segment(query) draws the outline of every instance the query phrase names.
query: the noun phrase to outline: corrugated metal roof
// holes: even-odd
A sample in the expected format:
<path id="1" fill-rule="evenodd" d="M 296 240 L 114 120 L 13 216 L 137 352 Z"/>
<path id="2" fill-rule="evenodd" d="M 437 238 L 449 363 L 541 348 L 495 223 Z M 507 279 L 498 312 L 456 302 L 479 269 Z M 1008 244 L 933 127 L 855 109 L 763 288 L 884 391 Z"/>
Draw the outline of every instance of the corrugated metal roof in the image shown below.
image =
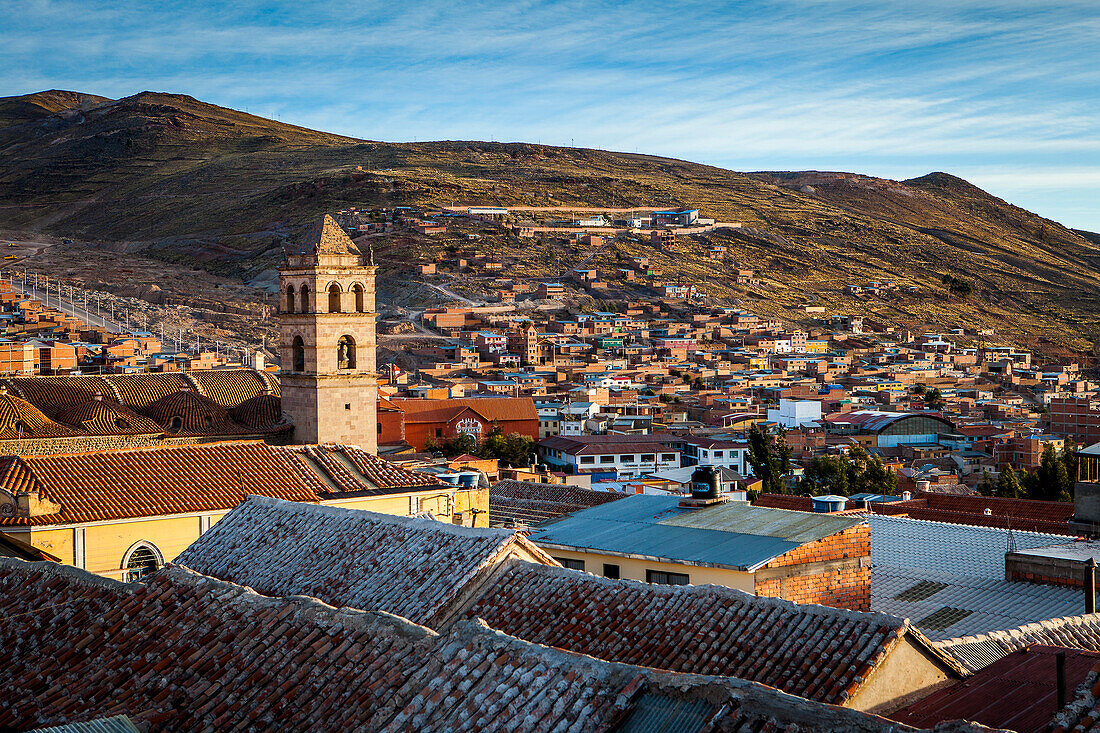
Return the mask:
<path id="1" fill-rule="evenodd" d="M 701 730 L 708 719 L 715 711 L 715 707 L 704 700 L 684 700 L 661 695 L 647 693 L 641 696 L 627 719 L 616 729 L 616 733 L 691 733 Z"/>
<path id="2" fill-rule="evenodd" d="M 616 502 L 584 510 L 546 526 L 531 537 L 536 543 L 664 560 L 680 563 L 726 567 L 750 571 L 803 544 L 818 540 L 862 523 L 865 518 L 858 516 L 834 516 L 756 507 L 738 502 L 729 502 L 698 509 L 681 508 L 677 497 L 645 495 L 635 495 Z"/>
<path id="3" fill-rule="evenodd" d="M 53 727 L 36 729 L 28 733 L 139 733 L 138 728 L 134 726 L 128 717 L 124 715 L 110 717 L 83 722 L 71 723 Z"/>

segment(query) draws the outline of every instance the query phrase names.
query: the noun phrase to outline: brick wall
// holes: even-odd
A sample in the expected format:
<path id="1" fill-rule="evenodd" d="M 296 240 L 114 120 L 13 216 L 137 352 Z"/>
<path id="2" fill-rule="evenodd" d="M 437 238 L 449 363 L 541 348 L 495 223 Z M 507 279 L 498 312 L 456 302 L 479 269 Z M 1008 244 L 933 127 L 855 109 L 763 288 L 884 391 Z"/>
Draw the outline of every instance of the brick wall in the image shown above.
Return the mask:
<path id="1" fill-rule="evenodd" d="M 799 603 L 814 603 L 860 611 L 870 611 L 870 529 L 866 523 L 794 549 L 778 558 L 756 572 L 755 593 L 761 596 L 779 597 Z"/>

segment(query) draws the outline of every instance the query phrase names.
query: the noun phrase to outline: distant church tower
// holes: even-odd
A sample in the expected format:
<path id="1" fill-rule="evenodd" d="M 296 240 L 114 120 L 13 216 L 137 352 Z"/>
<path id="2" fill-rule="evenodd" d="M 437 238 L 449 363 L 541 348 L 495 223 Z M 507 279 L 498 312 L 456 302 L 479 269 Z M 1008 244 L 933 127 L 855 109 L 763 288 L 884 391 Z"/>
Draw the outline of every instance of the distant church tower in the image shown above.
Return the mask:
<path id="1" fill-rule="evenodd" d="M 334 442 L 358 445 L 371 453 L 377 453 L 377 410 L 375 280 L 376 268 L 329 215 L 311 229 L 300 249 L 288 252 L 280 272 L 280 352 L 282 364 L 280 375 L 282 409 L 295 422 L 294 439 L 296 443 Z"/>

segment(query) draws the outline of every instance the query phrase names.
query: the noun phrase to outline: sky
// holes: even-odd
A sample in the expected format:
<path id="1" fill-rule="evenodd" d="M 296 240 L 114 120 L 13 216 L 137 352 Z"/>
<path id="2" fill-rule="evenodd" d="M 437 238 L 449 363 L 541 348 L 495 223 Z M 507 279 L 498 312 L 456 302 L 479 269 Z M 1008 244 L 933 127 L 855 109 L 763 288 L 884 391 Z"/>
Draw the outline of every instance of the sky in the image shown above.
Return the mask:
<path id="1" fill-rule="evenodd" d="M 393 0 L 386 2 L 306 0 L 291 2 L 103 2 L 96 0 L 0 0 L 0 96 L 59 88 L 118 98 L 146 90 L 171 92 L 305 126 L 367 139 L 391 141 L 462 139 L 535 142 L 665 155 L 738 170 L 845 170 L 901 180 L 938 170 L 961 176 L 992 193 L 1072 227 L 1100 232 L 1100 0 L 970 2 L 966 0 L 760 0 L 753 2 L 619 2 L 520 0 L 506 2 Z"/>

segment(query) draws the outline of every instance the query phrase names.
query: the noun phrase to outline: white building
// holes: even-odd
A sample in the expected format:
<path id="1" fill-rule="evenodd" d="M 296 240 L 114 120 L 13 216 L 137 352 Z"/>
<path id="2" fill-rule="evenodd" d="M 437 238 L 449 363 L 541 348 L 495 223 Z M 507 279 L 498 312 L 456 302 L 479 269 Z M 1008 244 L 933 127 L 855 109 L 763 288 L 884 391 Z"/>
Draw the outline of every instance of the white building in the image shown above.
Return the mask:
<path id="1" fill-rule="evenodd" d="M 553 469 L 570 474 L 605 474 L 614 479 L 631 479 L 657 471 L 681 467 L 681 450 L 675 446 L 679 439 L 671 436 L 661 435 L 585 435 L 552 437 L 541 440 L 538 445 L 539 458 Z"/>
<path id="2" fill-rule="evenodd" d="M 742 476 L 752 475 L 752 470 L 747 459 L 749 448 L 748 442 L 725 439 L 716 439 L 699 436 L 684 436 L 679 439 L 683 445 L 683 462 L 685 466 L 714 466 L 732 469 Z"/>
<path id="3" fill-rule="evenodd" d="M 814 400 L 797 400 L 781 399 L 779 408 L 767 410 L 767 418 L 769 422 L 774 422 L 785 428 L 796 428 L 819 422 L 822 416 L 821 409 L 821 402 Z"/>

